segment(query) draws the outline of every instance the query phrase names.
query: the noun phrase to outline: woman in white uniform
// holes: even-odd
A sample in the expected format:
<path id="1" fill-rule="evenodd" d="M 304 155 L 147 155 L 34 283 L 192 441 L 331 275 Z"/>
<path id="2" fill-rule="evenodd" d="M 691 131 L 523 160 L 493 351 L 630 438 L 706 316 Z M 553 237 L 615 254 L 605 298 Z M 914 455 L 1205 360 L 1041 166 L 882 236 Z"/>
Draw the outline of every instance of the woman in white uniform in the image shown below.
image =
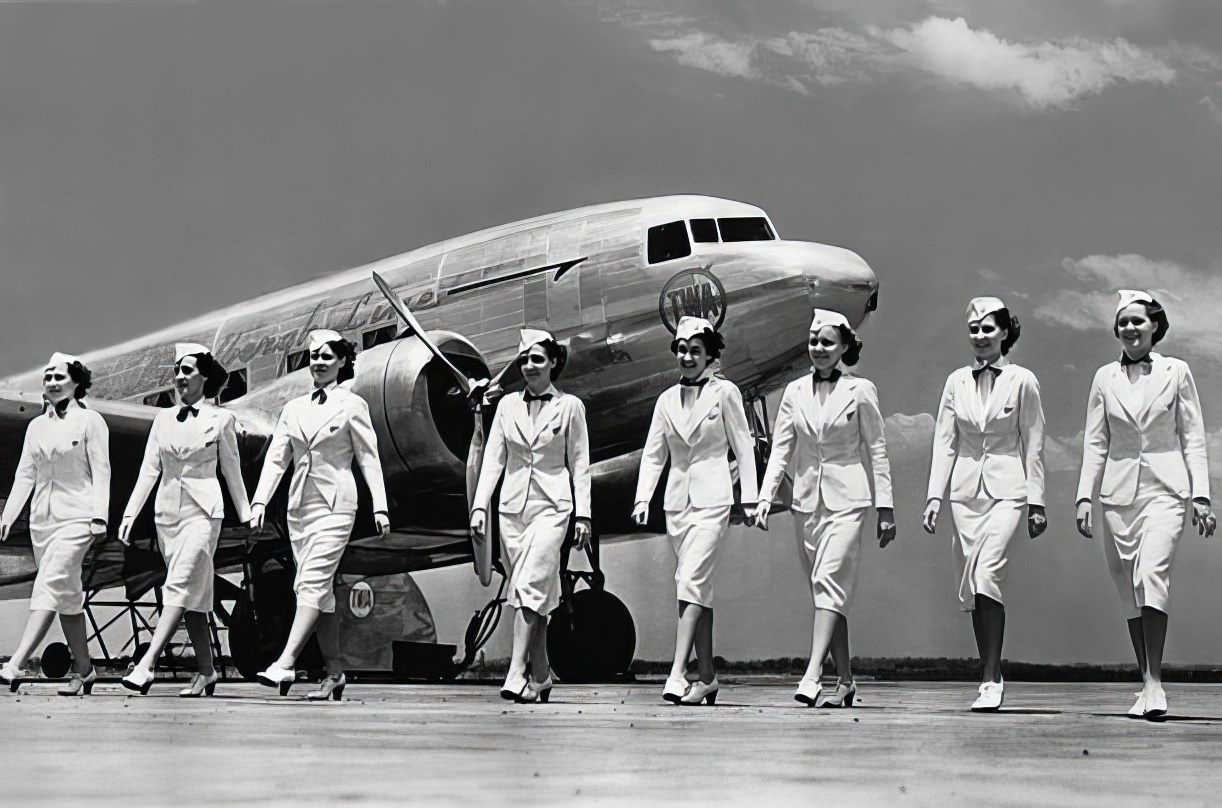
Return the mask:
<path id="1" fill-rule="evenodd" d="M 577 549 L 584 549 L 591 536 L 589 446 L 584 405 L 577 397 L 559 392 L 552 383 L 562 372 L 567 353 L 548 332 L 535 329 L 522 329 L 517 358 L 527 390 L 505 396 L 497 408 L 473 501 L 470 528 L 481 539 L 486 531 L 488 507 L 496 484 L 504 476 L 498 506 L 502 561 L 508 573 L 508 604 L 515 609 L 512 658 L 500 696 L 521 703 L 548 701 L 552 687 L 546 644 L 548 617 L 559 604 L 561 551 L 571 518 L 575 518 L 574 536 Z"/>
<path id="2" fill-rule="evenodd" d="M 91 382 L 91 374 L 78 357 L 55 352 L 45 368 L 43 380 L 46 411 L 28 424 L 13 486 L 0 519 L 0 541 L 5 540 L 32 494 L 29 528 L 37 571 L 30 600 L 30 616 L 16 651 L 0 671 L 0 682 L 13 683 L 24 676 L 23 666 L 47 632 L 56 614 L 73 657 L 74 675 L 59 695 L 89 694 L 97 678 L 88 651 L 81 566 L 92 543 L 106 534 L 110 491 L 109 431 L 102 417 L 82 403 Z"/>
<path id="3" fill-rule="evenodd" d="M 1123 349 L 1119 360 L 1102 366 L 1094 376 L 1088 400 L 1082 469 L 1077 494 L 1076 528 L 1089 539 L 1093 534 L 1092 499 L 1098 490 L 1108 568 L 1120 595 L 1143 684 L 1129 715 L 1156 719 L 1167 713 L 1167 702 L 1160 675 L 1168 621 L 1170 571 L 1187 512 L 1200 533 L 1212 536 L 1217 524 L 1211 509 L 1205 426 L 1193 376 L 1186 362 L 1151 351 L 1170 327 L 1164 310 L 1147 291 L 1120 290 L 1113 330 Z"/>
<path id="4" fill-rule="evenodd" d="M 936 529 L 942 499 L 948 489 L 955 536 L 954 546 L 960 566 L 959 596 L 962 610 L 971 612 L 975 637 L 982 664 L 982 681 L 972 711 L 991 712 L 1000 709 L 1004 696 L 1001 661 L 1005 622 L 1003 591 L 1008 561 L 1008 548 L 1026 509 L 1029 535 L 1033 540 L 1045 530 L 1043 461 L 1044 421 L 1038 381 L 1031 371 L 1007 361 L 1006 356 L 1019 338 L 1019 324 L 999 298 L 978 296 L 967 307 L 968 335 L 976 358 L 972 364 L 953 371 L 946 381 L 936 419 L 924 527 L 931 535 Z"/>
<path id="5" fill-rule="evenodd" d="M 252 504 L 251 528 L 257 532 L 263 528 L 266 507 L 291 461 L 293 469 L 288 497 L 288 529 L 296 570 L 294 585 L 297 606 L 287 643 L 279 658 L 268 669 L 257 674 L 258 681 L 286 695 L 296 676 L 295 663 L 309 638 L 316 630 L 327 673 L 318 690 L 306 695 L 311 700 L 341 699 L 346 682 L 340 650 L 333 581 L 350 537 L 357 509 L 357 488 L 351 465 L 355 460 L 371 494 L 375 526 L 380 536 L 389 529 L 388 508 L 376 437 L 365 400 L 338 384 L 354 377 L 355 348 L 334 330 L 315 330 L 309 335 L 310 369 L 313 380 L 312 392 L 287 402 L 275 427 Z"/>
<path id="6" fill-rule="evenodd" d="M 783 393 L 773 433 L 773 445 L 752 520 L 765 531 L 772 500 L 785 474 L 793 476 L 792 510 L 798 551 L 809 579 L 815 607 L 810 662 L 794 696 L 798 702 L 817 707 L 852 707 L 857 688 L 851 674 L 847 616 L 858 575 L 862 531 L 870 504 L 878 510 L 877 535 L 882 548 L 895 538 L 890 471 L 876 386 L 868 380 L 840 372 L 838 364 L 856 365 L 862 345 L 846 318 L 838 312 L 816 309 L 809 331 L 808 348 L 813 374 L 790 383 Z M 830 647 L 839 678 L 831 694 L 822 691 L 821 674 Z M 874 497 L 865 465 L 867 458 L 873 475 Z"/>
<path id="7" fill-rule="evenodd" d="M 667 532 L 677 557 L 675 578 L 679 613 L 674 661 L 662 694 L 666 701 L 685 704 L 715 703 L 719 685 L 715 675 L 712 646 L 713 606 L 713 577 L 717 547 L 728 527 L 735 496 L 728 452 L 732 449 L 737 463 L 743 508 L 753 508 L 758 497 L 753 441 L 738 387 L 715 375 L 724 340 L 706 319 L 686 316 L 679 321 L 671 347 L 677 358 L 680 382 L 664 391 L 657 400 L 642 456 L 632 516 L 639 525 L 647 524 L 649 505 L 667 460 L 670 464 L 663 505 Z M 694 645 L 700 678 L 689 684 L 685 670 Z"/>
<path id="8" fill-rule="evenodd" d="M 207 402 L 220 393 L 228 374 L 206 346 L 186 342 L 175 346 L 174 380 L 180 407 L 162 410 L 153 421 L 141 467 L 120 526 L 119 540 L 128 545 L 133 524 L 160 477 L 154 508 L 158 542 L 167 567 L 161 615 L 147 651 L 121 683 L 126 688 L 146 695 L 153 682 L 156 661 L 183 619 L 196 657 L 197 671 L 188 687 L 178 694 L 183 697 L 212 696 L 219 675 L 213 664 L 208 614 L 213 609 L 214 575 L 213 563 L 224 516 L 224 502 L 217 474 L 218 462 L 241 523 L 250 522 L 250 506 L 241 473 L 234 414 Z"/>

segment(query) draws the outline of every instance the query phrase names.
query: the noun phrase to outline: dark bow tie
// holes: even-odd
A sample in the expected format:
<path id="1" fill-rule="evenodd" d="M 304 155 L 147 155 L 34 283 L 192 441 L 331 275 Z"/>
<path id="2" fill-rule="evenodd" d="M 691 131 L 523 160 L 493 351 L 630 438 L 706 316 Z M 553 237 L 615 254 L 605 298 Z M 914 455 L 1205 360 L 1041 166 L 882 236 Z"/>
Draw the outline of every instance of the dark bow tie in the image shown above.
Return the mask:
<path id="1" fill-rule="evenodd" d="M 1122 367 L 1126 367 L 1136 365 L 1143 365 L 1152 366 L 1152 359 L 1148 353 L 1140 358 L 1131 358 L 1126 354 L 1122 354 L 1120 360 Z"/>
<path id="2" fill-rule="evenodd" d="M 528 391 L 525 391 L 523 397 L 524 402 L 528 404 L 534 401 L 546 402 L 551 400 L 553 398 L 553 394 L 547 392 L 537 395 L 535 395 Z"/>
<path id="3" fill-rule="evenodd" d="M 327 400 L 327 394 L 324 388 L 317 388 L 311 395 L 312 400 L 317 402 L 319 404 L 325 404 Z"/>
<path id="4" fill-rule="evenodd" d="M 48 400 L 47 405 L 47 410 L 48 414 L 54 413 L 56 415 L 62 420 L 66 415 L 67 410 L 71 402 L 72 398 L 66 398 L 52 405 Z"/>
<path id="5" fill-rule="evenodd" d="M 833 368 L 827 376 L 822 376 L 817 370 L 812 374 L 815 384 L 822 383 L 828 383 L 833 384 L 837 382 L 842 375 L 840 368 Z"/>
<path id="6" fill-rule="evenodd" d="M 177 422 L 185 422 L 188 416 L 198 416 L 198 409 L 190 405 L 183 405 L 180 409 L 176 416 Z"/>
<path id="7" fill-rule="evenodd" d="M 708 383 L 708 378 L 690 379 L 682 376 L 679 381 L 680 386 L 702 388 Z"/>
<path id="8" fill-rule="evenodd" d="M 979 368 L 976 368 L 971 371 L 974 379 L 978 380 L 982 374 L 986 371 L 990 372 L 995 379 L 1002 374 L 1002 368 L 992 365 L 986 365 Z"/>

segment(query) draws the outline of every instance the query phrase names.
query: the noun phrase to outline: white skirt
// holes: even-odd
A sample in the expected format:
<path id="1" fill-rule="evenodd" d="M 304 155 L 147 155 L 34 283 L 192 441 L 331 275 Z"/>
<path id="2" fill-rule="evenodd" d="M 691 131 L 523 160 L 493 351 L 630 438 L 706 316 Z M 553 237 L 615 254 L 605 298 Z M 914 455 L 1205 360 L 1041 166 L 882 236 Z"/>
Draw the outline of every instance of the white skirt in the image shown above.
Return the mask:
<path id="1" fill-rule="evenodd" d="M 291 547 L 296 567 L 294 587 L 298 605 L 314 608 L 324 613 L 334 613 L 336 606 L 334 591 L 334 579 L 349 539 L 355 519 L 355 512 L 335 513 L 323 499 L 310 497 L 299 508 L 290 510 L 287 518 Z"/>
<path id="2" fill-rule="evenodd" d="M 561 593 L 559 571 L 562 546 L 568 529 L 572 508 L 558 509 L 549 499 L 530 497 L 520 514 L 500 514 L 499 523 L 502 561 L 509 575 L 507 603 L 514 608 L 526 608 L 546 616 L 558 607 Z"/>
<path id="3" fill-rule="evenodd" d="M 830 511 L 821 503 L 815 512 L 793 512 L 795 537 L 804 566 L 809 575 L 815 609 L 827 609 L 846 616 L 857 580 L 861 548 L 861 535 L 867 508 Z"/>
<path id="4" fill-rule="evenodd" d="M 53 611 L 63 615 L 75 615 L 83 612 L 85 599 L 82 581 L 82 566 L 93 540 L 89 530 L 89 520 L 79 520 L 44 528 L 30 525 L 31 541 L 37 570 L 29 605 L 31 611 Z"/>
<path id="5" fill-rule="evenodd" d="M 1105 537 L 1103 543 L 1109 571 L 1118 590 L 1127 619 L 1140 617 L 1142 607 L 1151 607 L 1167 613 L 1169 606 L 1170 572 L 1176 548 L 1184 527 L 1187 503 L 1158 483 L 1148 484 L 1143 480 L 1139 484 L 1134 504 L 1127 506 L 1103 506 L 1102 513 L 1105 533 L 1110 535 L 1111 542 Z"/>
<path id="6" fill-rule="evenodd" d="M 169 524 L 157 524 L 158 543 L 167 567 L 166 579 L 163 588 L 163 603 L 167 606 L 176 606 L 192 612 L 209 612 L 213 609 L 214 591 L 214 567 L 213 560 L 222 527 L 222 520 L 211 518 L 200 512 Z"/>
<path id="7" fill-rule="evenodd" d="M 978 498 L 965 502 L 950 502 L 956 539 L 954 545 L 956 558 L 961 564 L 959 595 L 962 611 L 973 611 L 975 607 L 975 595 L 982 595 L 1004 605 L 1002 589 L 1006 579 L 1009 545 L 1020 523 L 1026 502 L 1022 500 L 996 500 L 988 498 Z"/>
<path id="8" fill-rule="evenodd" d="M 677 600 L 711 608 L 713 601 L 713 577 L 717 546 L 728 528 L 730 511 L 730 505 L 702 508 L 693 507 L 689 504 L 683 511 L 665 511 L 667 532 L 677 559 L 675 576 Z"/>

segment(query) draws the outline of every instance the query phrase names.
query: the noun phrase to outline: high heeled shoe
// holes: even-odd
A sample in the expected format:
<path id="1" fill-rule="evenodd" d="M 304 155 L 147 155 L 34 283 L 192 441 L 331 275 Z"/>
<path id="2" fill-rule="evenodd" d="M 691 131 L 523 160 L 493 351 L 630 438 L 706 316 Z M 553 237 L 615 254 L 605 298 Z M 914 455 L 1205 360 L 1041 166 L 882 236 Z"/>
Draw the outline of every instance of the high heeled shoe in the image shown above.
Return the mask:
<path id="1" fill-rule="evenodd" d="M 210 674 L 195 673 L 188 687 L 180 691 L 178 695 L 183 698 L 198 698 L 204 695 L 211 697 L 214 693 L 216 684 L 220 677 L 215 667 Z"/>
<path id="2" fill-rule="evenodd" d="M 523 703 L 523 699 L 529 686 L 529 680 L 524 676 L 520 676 L 516 679 L 512 674 L 508 674 L 500 692 L 501 699 Z"/>
<path id="3" fill-rule="evenodd" d="M 668 678 L 665 683 L 662 698 L 667 701 L 678 705 L 693 685 L 684 678 Z"/>
<path id="4" fill-rule="evenodd" d="M 1153 720 L 1161 718 L 1165 716 L 1168 710 L 1168 706 L 1165 692 L 1161 686 L 1154 691 L 1145 696 L 1144 710 L 1143 717 L 1149 720 Z"/>
<path id="5" fill-rule="evenodd" d="M 550 694 L 553 687 L 553 681 L 550 675 L 544 681 L 536 683 L 534 682 L 529 682 L 527 688 L 514 700 L 518 703 L 537 703 L 535 702 L 547 703 L 550 698 Z"/>
<path id="6" fill-rule="evenodd" d="M 711 706 L 715 705 L 720 683 L 715 678 L 707 683 L 698 681 L 692 684 L 687 693 L 679 702 L 684 705 L 698 705 L 703 702 Z"/>
<path id="7" fill-rule="evenodd" d="M 23 680 L 30 677 L 25 670 L 13 665 L 11 661 L 4 664 L 0 669 L 0 683 L 7 685 L 12 693 L 17 693 L 20 686 Z"/>
<path id="8" fill-rule="evenodd" d="M 296 673 L 295 669 L 282 668 L 273 663 L 267 669 L 256 674 L 257 680 L 262 684 L 269 687 L 277 687 L 281 696 L 287 695 L 296 678 Z"/>
<path id="9" fill-rule="evenodd" d="M 822 693 L 822 687 L 821 682 L 817 679 L 811 679 L 803 678 L 800 682 L 797 690 L 794 695 L 794 699 L 799 702 L 808 706 L 815 706 Z"/>
<path id="10" fill-rule="evenodd" d="M 1004 681 L 1002 682 L 983 682 L 978 689 L 978 697 L 969 709 L 974 712 L 998 712 L 1004 700 Z"/>
<path id="11" fill-rule="evenodd" d="M 124 688 L 133 691 L 137 691 L 142 695 L 147 695 L 154 681 L 155 677 L 153 671 L 137 666 L 121 679 L 121 683 Z"/>
<path id="12" fill-rule="evenodd" d="M 1141 718 L 1145 717 L 1145 706 L 1146 702 L 1144 690 L 1135 693 L 1136 699 L 1134 704 L 1127 712 L 1128 717 L 1133 718 Z"/>
<path id="13" fill-rule="evenodd" d="M 306 698 L 311 701 L 324 701 L 331 699 L 338 702 L 342 700 L 342 695 L 346 685 L 346 677 L 342 671 L 338 676 L 328 675 L 319 683 L 319 688 L 306 694 Z"/>
<path id="14" fill-rule="evenodd" d="M 91 668 L 89 673 L 83 676 L 78 673 L 74 673 L 67 686 L 58 690 L 57 693 L 60 696 L 75 696 L 90 695 L 97 679 L 96 668 Z"/>
<path id="15" fill-rule="evenodd" d="M 822 708 L 837 708 L 852 707 L 856 696 L 857 689 L 854 681 L 848 682 L 837 682 L 836 687 L 830 691 L 822 693 L 815 706 Z"/>

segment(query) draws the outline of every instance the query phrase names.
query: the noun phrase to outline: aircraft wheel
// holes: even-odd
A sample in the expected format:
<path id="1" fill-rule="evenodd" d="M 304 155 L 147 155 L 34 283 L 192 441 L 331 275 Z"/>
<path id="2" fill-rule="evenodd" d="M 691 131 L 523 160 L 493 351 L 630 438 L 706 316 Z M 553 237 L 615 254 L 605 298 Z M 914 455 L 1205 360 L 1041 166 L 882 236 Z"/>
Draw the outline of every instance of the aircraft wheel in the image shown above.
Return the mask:
<path id="1" fill-rule="evenodd" d="M 64 677 L 72 667 L 72 659 L 70 649 L 64 642 L 53 642 L 44 649 L 40 659 L 40 669 L 45 677 L 55 679 Z"/>
<path id="2" fill-rule="evenodd" d="M 257 672 L 264 670 L 278 658 L 286 643 L 295 613 L 295 597 L 293 591 L 294 570 L 285 568 L 275 567 L 257 574 L 253 587 L 255 596 L 253 600 L 247 591 L 243 591 L 235 604 L 228 628 L 228 637 L 232 662 L 244 679 L 254 682 Z M 320 655 L 317 649 L 317 641 L 312 637 L 297 663 L 298 669 L 311 669 L 319 666 Z"/>
<path id="3" fill-rule="evenodd" d="M 552 669 L 560 679 L 566 682 L 609 682 L 628 670 L 634 656 L 636 637 L 634 622 L 628 608 L 615 596 L 603 590 L 586 589 L 575 593 L 571 600 L 571 621 L 569 603 L 563 602 L 551 616 L 548 629 L 547 646 Z"/>

